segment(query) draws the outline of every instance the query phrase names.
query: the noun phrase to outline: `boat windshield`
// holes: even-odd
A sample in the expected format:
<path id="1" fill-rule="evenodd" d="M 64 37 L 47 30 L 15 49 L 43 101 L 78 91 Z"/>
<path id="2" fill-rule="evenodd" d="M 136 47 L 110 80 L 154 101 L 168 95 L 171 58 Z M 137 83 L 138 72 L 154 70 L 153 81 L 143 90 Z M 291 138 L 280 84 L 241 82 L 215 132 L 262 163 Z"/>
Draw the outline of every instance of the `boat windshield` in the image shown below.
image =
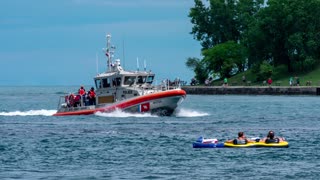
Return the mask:
<path id="1" fill-rule="evenodd" d="M 137 80 L 137 84 L 144 84 L 146 81 L 146 76 L 138 76 Z"/>
<path id="2" fill-rule="evenodd" d="M 96 89 L 100 89 L 101 87 L 101 80 L 100 79 L 96 79 L 95 81 Z"/>
<path id="3" fill-rule="evenodd" d="M 115 77 L 117 78 L 113 79 L 113 86 L 120 86 L 121 84 L 121 77 Z"/>
<path id="4" fill-rule="evenodd" d="M 135 79 L 135 76 L 126 76 L 124 79 L 124 85 L 130 85 L 130 86 L 134 83 Z"/>
<path id="5" fill-rule="evenodd" d="M 105 78 L 104 80 L 103 78 L 103 88 L 111 87 L 110 86 L 111 82 L 109 78 Z"/>
<path id="6" fill-rule="evenodd" d="M 145 83 L 152 84 L 154 77 L 155 76 L 148 76 L 146 81 L 147 82 Z"/>

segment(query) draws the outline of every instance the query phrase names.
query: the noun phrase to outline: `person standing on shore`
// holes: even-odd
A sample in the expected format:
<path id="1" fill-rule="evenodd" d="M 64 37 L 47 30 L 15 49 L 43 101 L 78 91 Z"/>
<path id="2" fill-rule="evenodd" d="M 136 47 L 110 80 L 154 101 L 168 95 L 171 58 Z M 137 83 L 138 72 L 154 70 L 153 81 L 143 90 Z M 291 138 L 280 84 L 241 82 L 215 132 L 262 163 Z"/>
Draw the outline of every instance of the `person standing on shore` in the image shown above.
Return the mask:
<path id="1" fill-rule="evenodd" d="M 228 80 L 225 76 L 224 81 L 224 86 L 228 86 Z"/>
<path id="2" fill-rule="evenodd" d="M 243 84 L 245 85 L 246 81 L 246 76 L 244 74 L 242 77 Z"/>
<path id="3" fill-rule="evenodd" d="M 299 77 L 296 77 L 296 85 L 299 86 L 300 85 L 300 81 Z"/>
<path id="4" fill-rule="evenodd" d="M 271 86 L 272 82 L 271 76 L 267 81 L 268 85 Z"/>
<path id="5" fill-rule="evenodd" d="M 293 79 L 292 75 L 289 79 L 289 85 L 292 86 L 293 84 Z"/>

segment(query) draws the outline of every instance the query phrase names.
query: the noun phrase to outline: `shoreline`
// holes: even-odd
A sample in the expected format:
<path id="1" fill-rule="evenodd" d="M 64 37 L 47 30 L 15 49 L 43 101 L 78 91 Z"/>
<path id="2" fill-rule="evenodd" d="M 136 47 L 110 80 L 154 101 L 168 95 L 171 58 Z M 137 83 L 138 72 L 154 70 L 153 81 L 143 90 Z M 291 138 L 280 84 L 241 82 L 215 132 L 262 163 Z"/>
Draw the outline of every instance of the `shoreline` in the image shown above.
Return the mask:
<path id="1" fill-rule="evenodd" d="M 182 86 L 181 89 L 185 90 L 187 94 L 202 95 L 228 95 L 226 94 L 235 95 L 316 95 L 314 96 L 320 95 L 320 86 L 265 86 L 212 86 Z"/>

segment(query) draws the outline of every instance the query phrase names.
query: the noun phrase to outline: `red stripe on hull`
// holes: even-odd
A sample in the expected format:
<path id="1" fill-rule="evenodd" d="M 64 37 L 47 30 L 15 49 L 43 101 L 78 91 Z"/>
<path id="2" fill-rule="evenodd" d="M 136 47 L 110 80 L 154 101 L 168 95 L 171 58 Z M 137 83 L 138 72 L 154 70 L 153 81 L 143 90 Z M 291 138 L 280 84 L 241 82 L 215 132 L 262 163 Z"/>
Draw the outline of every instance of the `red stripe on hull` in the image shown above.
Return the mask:
<path id="1" fill-rule="evenodd" d="M 186 96 L 186 92 L 185 91 L 180 89 L 179 90 L 175 89 L 177 90 L 171 90 L 159 92 L 154 93 L 137 97 L 136 98 L 125 101 L 124 102 L 116 103 L 113 105 L 108 106 L 94 109 L 87 110 L 83 110 L 66 112 L 59 112 L 53 115 L 54 116 L 59 116 L 78 115 L 88 115 L 93 114 L 97 112 L 109 112 L 113 111 L 117 109 L 124 109 L 128 107 L 140 104 L 147 101 L 151 101 L 157 99 L 176 96 Z"/>

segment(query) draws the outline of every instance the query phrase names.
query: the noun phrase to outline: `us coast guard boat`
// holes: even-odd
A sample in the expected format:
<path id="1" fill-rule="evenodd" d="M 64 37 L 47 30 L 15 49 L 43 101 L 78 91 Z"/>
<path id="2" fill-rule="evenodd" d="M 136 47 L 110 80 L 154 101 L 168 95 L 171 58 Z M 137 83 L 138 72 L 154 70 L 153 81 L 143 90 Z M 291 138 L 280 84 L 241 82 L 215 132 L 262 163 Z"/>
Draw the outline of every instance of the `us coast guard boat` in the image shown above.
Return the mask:
<path id="1" fill-rule="evenodd" d="M 180 88 L 179 82 L 170 87 L 167 83 L 159 85 L 152 85 L 154 80 L 155 74 L 150 71 L 126 71 L 121 67 L 119 58 L 113 62 L 112 57 L 113 57 L 114 49 L 111 45 L 111 35 L 107 35 L 107 46 L 104 50 L 107 57 L 107 63 L 108 67 L 106 72 L 97 75 L 94 79 L 96 91 L 95 105 L 88 105 L 85 97 L 81 97 L 76 93 L 60 97 L 58 110 L 53 116 L 82 115 L 87 115 L 99 112 L 111 112 L 118 109 L 125 112 L 136 113 L 142 113 L 147 112 L 153 114 L 167 116 L 171 115 L 177 107 L 186 97 L 186 92 Z"/>

